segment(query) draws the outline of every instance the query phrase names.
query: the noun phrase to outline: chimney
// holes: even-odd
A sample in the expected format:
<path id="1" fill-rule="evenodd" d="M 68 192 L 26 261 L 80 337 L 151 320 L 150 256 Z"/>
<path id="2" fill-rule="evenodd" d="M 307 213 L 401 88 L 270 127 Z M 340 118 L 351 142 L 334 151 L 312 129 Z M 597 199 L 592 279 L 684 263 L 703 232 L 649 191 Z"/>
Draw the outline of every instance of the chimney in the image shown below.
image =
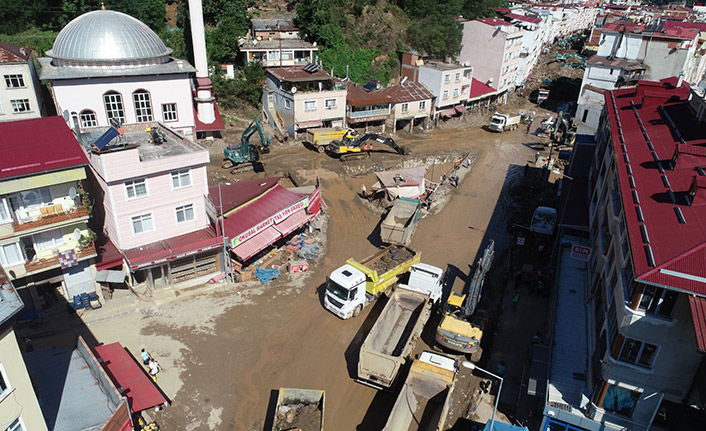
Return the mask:
<path id="1" fill-rule="evenodd" d="M 208 72 L 208 68 L 203 17 L 202 0 L 188 0 L 194 60 L 196 69 L 196 86 L 197 94 L 195 100 L 197 108 L 198 120 L 206 124 L 212 124 L 215 120 L 215 115 L 214 98 L 211 91 L 212 85 Z"/>

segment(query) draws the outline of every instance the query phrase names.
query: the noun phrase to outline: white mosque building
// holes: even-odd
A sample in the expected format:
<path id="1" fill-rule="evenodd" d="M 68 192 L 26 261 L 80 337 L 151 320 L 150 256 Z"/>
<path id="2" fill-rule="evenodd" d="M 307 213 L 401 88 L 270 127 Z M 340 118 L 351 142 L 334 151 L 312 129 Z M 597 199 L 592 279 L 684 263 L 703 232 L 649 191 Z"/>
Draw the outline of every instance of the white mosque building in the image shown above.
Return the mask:
<path id="1" fill-rule="evenodd" d="M 138 19 L 116 11 L 96 10 L 79 16 L 66 25 L 58 35 L 51 50 L 47 51 L 48 57 L 40 58 L 41 71 L 40 78 L 50 82 L 57 114 L 64 115 L 70 128 L 74 129 L 78 126 L 81 130 L 108 127 L 113 119 L 126 126 L 159 122 L 186 136 L 199 137 L 219 132 L 225 128 L 210 91 L 211 85 L 207 72 L 205 44 L 194 43 L 196 64 L 203 70 L 198 70 L 186 61 L 172 58 L 171 52 L 156 33 Z M 203 39 L 203 27 L 201 23 L 201 39 Z"/>

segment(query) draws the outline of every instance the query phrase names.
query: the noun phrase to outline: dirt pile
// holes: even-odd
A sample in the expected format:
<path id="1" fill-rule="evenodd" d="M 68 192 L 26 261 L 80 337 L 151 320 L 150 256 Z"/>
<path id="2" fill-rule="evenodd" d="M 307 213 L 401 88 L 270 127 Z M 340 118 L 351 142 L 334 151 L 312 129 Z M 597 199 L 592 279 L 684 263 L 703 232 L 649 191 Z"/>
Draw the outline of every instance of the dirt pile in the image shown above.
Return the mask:
<path id="1" fill-rule="evenodd" d="M 277 407 L 274 429 L 278 431 L 319 431 L 321 428 L 322 413 L 317 404 L 290 404 Z"/>
<path id="2" fill-rule="evenodd" d="M 409 260 L 415 255 L 412 252 L 405 248 L 393 248 L 372 263 L 372 269 L 376 270 L 380 274 L 384 273 Z"/>

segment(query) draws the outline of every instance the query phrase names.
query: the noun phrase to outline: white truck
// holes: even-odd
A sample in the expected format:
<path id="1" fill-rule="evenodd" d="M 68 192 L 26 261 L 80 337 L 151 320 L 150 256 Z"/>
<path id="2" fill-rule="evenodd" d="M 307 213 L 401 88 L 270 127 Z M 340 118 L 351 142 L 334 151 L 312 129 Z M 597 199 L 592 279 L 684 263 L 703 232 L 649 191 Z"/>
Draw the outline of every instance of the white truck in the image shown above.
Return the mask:
<path id="1" fill-rule="evenodd" d="M 422 431 L 440 431 L 445 429 L 445 421 L 452 402 L 452 394 L 458 373 L 458 363 L 455 359 L 429 352 L 423 352 L 418 359 L 413 362 L 405 382 L 396 400 L 383 431 L 415 430 Z"/>
<path id="2" fill-rule="evenodd" d="M 487 127 L 490 131 L 500 132 L 518 129 L 520 123 L 521 117 L 518 115 L 503 114 L 499 113 L 495 113 L 491 118 L 490 122 Z"/>

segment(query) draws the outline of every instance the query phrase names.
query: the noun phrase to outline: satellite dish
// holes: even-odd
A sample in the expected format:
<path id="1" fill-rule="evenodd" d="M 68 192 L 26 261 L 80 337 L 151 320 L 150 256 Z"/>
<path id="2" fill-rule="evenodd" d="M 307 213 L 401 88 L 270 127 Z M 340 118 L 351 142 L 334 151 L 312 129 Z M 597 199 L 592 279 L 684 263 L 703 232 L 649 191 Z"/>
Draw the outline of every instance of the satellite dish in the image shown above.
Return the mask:
<path id="1" fill-rule="evenodd" d="M 69 190 L 69 196 L 72 200 L 76 198 L 77 194 L 77 190 L 76 188 L 72 186 Z"/>
<path id="2" fill-rule="evenodd" d="M 293 86 L 291 89 L 291 93 L 294 94 L 297 92 L 297 88 Z"/>
<path id="3" fill-rule="evenodd" d="M 69 121 L 70 117 L 70 113 L 67 109 L 63 110 L 62 115 L 63 119 L 67 122 Z"/>
<path id="4" fill-rule="evenodd" d="M 73 232 L 73 236 L 76 241 L 80 240 L 80 239 L 82 236 L 82 234 L 79 228 L 76 228 Z"/>

